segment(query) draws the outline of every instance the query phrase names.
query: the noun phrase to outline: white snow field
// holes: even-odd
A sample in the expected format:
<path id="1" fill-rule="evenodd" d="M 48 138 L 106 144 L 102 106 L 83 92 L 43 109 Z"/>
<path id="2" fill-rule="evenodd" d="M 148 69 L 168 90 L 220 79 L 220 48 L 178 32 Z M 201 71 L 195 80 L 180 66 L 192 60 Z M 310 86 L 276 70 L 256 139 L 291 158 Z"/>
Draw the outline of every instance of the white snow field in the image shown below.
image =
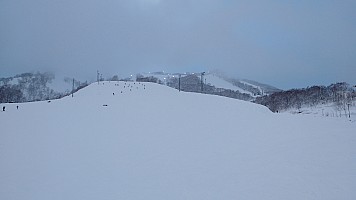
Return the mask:
<path id="1" fill-rule="evenodd" d="M 49 102 L 40 102 L 17 104 L 0 104 L 6 107 L 6 111 L 0 113 L 0 200 L 129 200 L 133 199 L 172 200 L 178 199 L 225 200 L 262 200 L 290 199 L 301 200 L 356 199 L 356 123 L 344 120 L 306 115 L 274 114 L 265 107 L 251 103 L 223 97 L 181 92 L 168 87 L 156 84 L 127 82 L 104 82 L 99 85 L 95 83 L 69 97 Z"/>

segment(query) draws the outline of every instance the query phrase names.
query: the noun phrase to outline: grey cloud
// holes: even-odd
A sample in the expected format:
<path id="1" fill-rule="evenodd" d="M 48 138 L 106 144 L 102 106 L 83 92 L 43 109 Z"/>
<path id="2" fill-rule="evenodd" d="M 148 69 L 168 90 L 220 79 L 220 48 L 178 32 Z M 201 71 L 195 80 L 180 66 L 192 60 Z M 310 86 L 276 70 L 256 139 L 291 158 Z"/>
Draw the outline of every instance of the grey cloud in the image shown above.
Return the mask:
<path id="1" fill-rule="evenodd" d="M 333 1 L 329 0 L 319 1 L 264 1 L 198 0 L 194 1 L 182 0 L 130 0 L 118 1 L 108 0 L 48 1 L 42 0 L 24 1 L 2 0 L 0 4 L 0 71 L 4 75 L 39 69 L 50 69 L 68 73 L 88 79 L 94 77 L 97 69 L 108 75 L 115 74 L 128 74 L 143 71 L 159 70 L 172 71 L 191 71 L 219 69 L 237 77 L 253 79 L 283 88 L 306 86 L 312 84 L 327 84 L 337 81 L 346 81 L 355 83 L 352 74 L 356 74 L 355 60 L 356 42 L 354 35 L 356 35 L 356 4 L 352 1 Z"/>

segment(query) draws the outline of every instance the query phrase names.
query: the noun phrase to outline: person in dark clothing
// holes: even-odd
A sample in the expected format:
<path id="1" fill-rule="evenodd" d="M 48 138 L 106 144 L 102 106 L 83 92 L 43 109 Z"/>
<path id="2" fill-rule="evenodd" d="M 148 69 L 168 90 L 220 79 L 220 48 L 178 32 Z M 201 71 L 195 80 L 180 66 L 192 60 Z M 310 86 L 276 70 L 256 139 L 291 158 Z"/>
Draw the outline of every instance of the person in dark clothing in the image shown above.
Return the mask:
<path id="1" fill-rule="evenodd" d="M 19 107 L 17 104 L 17 111 Z"/>
<path id="2" fill-rule="evenodd" d="M 5 106 L 3 106 L 3 111 L 5 111 Z"/>

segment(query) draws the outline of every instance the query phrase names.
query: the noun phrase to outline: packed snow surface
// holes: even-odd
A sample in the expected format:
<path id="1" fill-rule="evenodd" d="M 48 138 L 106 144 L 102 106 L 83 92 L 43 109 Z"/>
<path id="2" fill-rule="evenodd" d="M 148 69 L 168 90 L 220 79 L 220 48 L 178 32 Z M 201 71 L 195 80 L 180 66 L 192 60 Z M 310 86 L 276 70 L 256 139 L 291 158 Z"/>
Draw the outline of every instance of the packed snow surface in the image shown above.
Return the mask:
<path id="1" fill-rule="evenodd" d="M 126 82 L 105 82 L 99 84 L 95 83 L 75 93 L 73 98 L 69 96 L 59 100 L 19 104 L 0 104 L 6 107 L 6 112 L 0 112 L 0 199 L 9 200 L 45 200 L 150 199 L 154 200 L 181 199 L 207 200 L 226 199 L 258 200 L 265 199 L 321 199 L 356 199 L 356 123 L 344 120 L 306 115 L 273 114 L 265 107 L 251 103 L 223 97 L 181 92 L 158 84 Z"/>

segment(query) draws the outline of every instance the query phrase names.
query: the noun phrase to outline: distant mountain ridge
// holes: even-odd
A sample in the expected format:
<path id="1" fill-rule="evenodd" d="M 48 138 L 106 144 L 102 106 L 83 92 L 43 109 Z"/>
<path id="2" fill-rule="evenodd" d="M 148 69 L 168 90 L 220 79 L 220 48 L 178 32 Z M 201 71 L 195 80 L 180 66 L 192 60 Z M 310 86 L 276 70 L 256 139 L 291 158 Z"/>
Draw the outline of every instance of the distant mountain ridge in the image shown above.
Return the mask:
<path id="1" fill-rule="evenodd" d="M 204 93 L 225 96 L 238 99 L 244 100 L 251 101 L 260 96 L 272 94 L 275 92 L 283 91 L 276 87 L 245 79 L 239 79 L 227 77 L 227 76 L 220 72 L 212 71 L 213 72 L 199 73 L 188 72 L 184 73 L 167 73 L 163 71 L 161 72 L 157 72 L 141 73 L 137 75 L 137 81 L 143 81 L 154 82 L 166 85 L 174 88 L 179 89 L 179 80 L 180 78 L 181 89 L 182 91 Z"/>

